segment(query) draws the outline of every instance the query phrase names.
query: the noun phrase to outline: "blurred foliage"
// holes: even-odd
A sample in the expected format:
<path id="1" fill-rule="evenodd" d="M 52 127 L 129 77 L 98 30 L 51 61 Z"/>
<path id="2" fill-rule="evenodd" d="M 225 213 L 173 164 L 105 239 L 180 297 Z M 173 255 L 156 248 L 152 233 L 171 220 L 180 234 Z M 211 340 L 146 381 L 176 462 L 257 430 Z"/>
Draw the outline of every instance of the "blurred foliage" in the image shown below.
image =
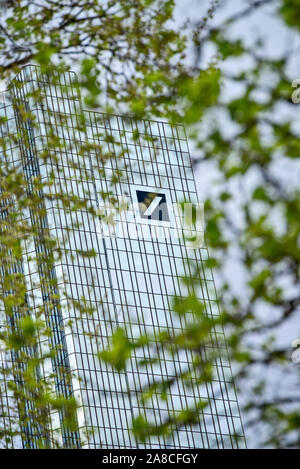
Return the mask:
<path id="1" fill-rule="evenodd" d="M 225 327 L 229 358 L 234 366 L 236 384 L 242 396 L 246 433 L 256 432 L 256 445 L 272 447 L 299 447 L 300 394 L 297 367 L 291 363 L 287 344 L 282 345 L 282 329 L 291 340 L 300 336 L 299 326 L 293 322 L 299 309 L 300 211 L 299 189 L 282 173 L 298 171 L 299 139 L 292 112 L 281 115 L 281 106 L 292 109 L 292 77 L 288 75 L 289 51 L 275 57 L 268 54 L 260 37 L 250 45 L 243 37 L 234 37 L 230 32 L 234 25 L 265 7 L 272 7 L 280 21 L 297 33 L 299 26 L 299 0 L 280 0 L 275 6 L 268 0 L 244 2 L 244 9 L 234 12 L 220 23 L 213 22 L 220 6 L 218 1 L 211 2 L 206 14 L 193 18 L 180 30 L 173 21 L 175 2 L 171 0 L 76 0 L 38 2 L 11 0 L 1 2 L 0 37 L 0 76 L 2 80 L 11 79 L 23 65 L 32 62 L 39 65 L 43 74 L 53 77 L 52 69 L 75 70 L 80 80 L 73 85 L 81 92 L 85 107 L 95 110 L 120 112 L 138 118 L 156 117 L 185 124 L 192 143 L 192 154 L 196 167 L 204 175 L 214 170 L 218 177 L 211 194 L 205 194 L 206 238 L 212 257 L 202 266 L 190 266 L 191 274 L 181 279 L 188 292 L 188 296 L 174 298 L 172 309 L 187 325 L 180 333 L 162 332 L 154 337 L 149 334 L 133 339 L 120 327 L 113 331 L 110 344 L 98 351 L 101 362 L 123 373 L 134 349 L 143 350 L 145 358 L 140 361 L 140 369 L 160 360 L 160 356 L 180 357 L 181 351 L 193 351 L 192 373 L 185 368 L 170 380 L 156 381 L 141 389 L 139 405 L 149 407 L 157 391 L 164 400 L 175 381 L 189 387 L 195 382 L 199 385 L 212 382 L 214 375 L 214 362 L 224 354 L 222 342 L 209 354 L 212 333 Z M 0 227 L 1 289 L 0 300 L 7 317 L 6 327 L 0 330 L 1 350 L 14 358 L 13 363 L 1 371 L 14 398 L 10 427 L 0 426 L 1 446 L 9 446 L 13 438 L 21 434 L 27 446 L 43 447 L 79 446 L 77 414 L 79 404 L 71 392 L 71 379 L 77 379 L 62 360 L 54 342 L 52 319 L 61 308 L 56 279 L 44 276 L 62 256 L 59 244 L 44 226 L 29 223 L 23 212 L 40 221 L 45 215 L 45 198 L 73 212 L 84 207 L 91 216 L 98 216 L 94 206 L 78 195 L 51 190 L 56 178 L 56 151 L 65 145 L 50 125 L 47 149 L 39 152 L 41 160 L 53 163 L 53 172 L 46 181 L 38 174 L 28 181 L 21 170 L 9 164 L 9 146 L 16 146 L 19 138 L 28 139 L 22 129 L 28 120 L 35 126 L 34 116 L 20 103 L 18 112 L 21 122 L 19 134 L 1 138 L 1 147 L 6 157 L 0 171 L 1 222 Z M 135 438 L 144 443 L 159 435 L 170 436 L 174 430 L 198 420 L 208 402 L 200 401 L 195 407 L 185 409 L 178 415 L 170 414 L 159 426 L 142 412 L 132 422 Z M 33 257 L 39 269 L 44 299 L 33 308 L 28 298 L 25 276 L 18 267 L 24 257 L 24 242 L 41 247 Z M 218 295 L 221 300 L 221 314 L 209 317 L 197 294 L 203 282 L 202 268 L 215 270 L 218 281 Z M 97 162 L 125 156 L 121 147 L 117 156 L 107 153 L 89 143 L 69 142 L 71 152 L 75 147 L 79 158 L 93 150 Z M 75 301 L 68 297 L 68 305 L 83 324 L 95 312 L 85 297 Z M 57 415 L 64 430 L 64 442 L 52 425 Z M 79 109 L 78 133 L 86 131 L 84 116 Z M 110 193 L 99 194 L 100 198 L 114 202 L 113 187 Z M 229 87 L 240 90 L 232 98 L 223 91 Z M 95 251 L 77 252 L 81 257 L 94 258 Z M 84 331 L 95 341 L 101 331 Z M 54 391 L 61 379 L 64 383 L 64 393 Z M 29 97 L 39 103 L 44 98 L 37 92 Z M 0 425 L 7 411 L 2 401 Z M 67 325 L 71 330 L 77 322 L 71 319 Z M 118 182 L 122 175 L 116 172 L 114 182 Z M 208 61 L 206 50 L 213 52 Z"/>

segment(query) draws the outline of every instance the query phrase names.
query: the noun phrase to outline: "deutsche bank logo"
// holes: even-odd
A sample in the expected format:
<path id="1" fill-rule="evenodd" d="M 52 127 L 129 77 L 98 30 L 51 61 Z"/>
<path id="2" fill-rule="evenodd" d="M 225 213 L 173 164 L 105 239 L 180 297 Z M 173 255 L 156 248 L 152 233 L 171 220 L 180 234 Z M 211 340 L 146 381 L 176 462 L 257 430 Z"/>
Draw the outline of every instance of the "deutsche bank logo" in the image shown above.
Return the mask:
<path id="1" fill-rule="evenodd" d="M 139 214 L 142 219 L 152 220 L 166 222 L 170 221 L 167 204 L 166 197 L 165 193 L 157 193 L 146 191 L 136 190 L 136 193 L 139 206 Z"/>

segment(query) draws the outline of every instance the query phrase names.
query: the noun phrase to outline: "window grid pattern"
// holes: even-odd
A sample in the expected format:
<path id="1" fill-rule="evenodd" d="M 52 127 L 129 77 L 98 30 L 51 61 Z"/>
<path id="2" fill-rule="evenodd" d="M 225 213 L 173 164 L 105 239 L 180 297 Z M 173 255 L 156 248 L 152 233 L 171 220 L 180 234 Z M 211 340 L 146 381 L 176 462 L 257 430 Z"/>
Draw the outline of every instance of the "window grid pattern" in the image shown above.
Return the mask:
<path id="1" fill-rule="evenodd" d="M 90 430 L 87 446 L 96 448 L 243 448 L 245 443 L 236 394 L 231 385 L 232 376 L 230 364 L 223 355 L 215 361 L 214 381 L 202 386 L 196 385 L 196 378 L 189 387 L 181 380 L 175 380 L 177 374 L 189 369 L 194 355 L 189 351 L 182 351 L 174 357 L 165 351 L 160 352 L 158 364 L 138 365 L 141 360 L 149 358 L 152 345 L 134 352 L 124 372 L 117 373 L 96 358 L 95 354 L 106 345 L 117 326 L 125 327 L 130 339 L 134 340 L 141 334 L 166 330 L 177 332 L 186 328 L 185 320 L 172 312 L 172 298 L 174 294 L 183 296 L 190 292 L 183 287 L 179 277 L 192 275 L 188 263 L 182 260 L 193 259 L 200 267 L 201 285 L 197 296 L 203 301 L 207 315 L 219 315 L 213 275 L 204 268 L 209 255 L 206 247 L 192 251 L 187 249 L 182 240 L 173 238 L 155 239 L 134 236 L 100 237 L 96 220 L 84 209 L 71 213 L 57 201 L 52 203 L 46 201 L 47 226 L 61 241 L 61 248 L 66 252 L 55 268 L 61 301 L 67 354 L 71 369 L 82 379 L 73 383 L 73 393 L 81 400 L 85 418 L 78 423 Z M 46 106 L 33 105 L 30 110 L 35 116 L 34 143 L 38 154 L 46 150 L 49 139 L 48 122 L 63 140 L 64 147 L 56 152 L 56 164 L 40 159 L 39 172 L 46 179 L 55 171 L 55 184 L 49 189 L 55 192 L 67 187 L 69 194 L 77 194 L 94 206 L 101 205 L 101 194 L 111 192 L 118 197 L 127 196 L 132 197 L 135 189 L 152 188 L 154 192 L 167 193 L 170 203 L 185 201 L 198 202 L 186 137 L 182 126 L 152 121 L 136 121 L 130 118 L 85 111 L 86 133 L 80 130 L 79 120 L 82 111 L 80 97 L 73 89 L 74 76 L 66 73 L 57 73 L 57 86 L 49 85 L 36 67 L 24 68 L 20 81 L 43 90 Z M 136 442 L 130 430 L 132 418 L 143 412 L 158 425 L 172 412 L 178 413 L 186 407 L 194 405 L 200 398 L 208 402 L 198 423 L 175 431 L 171 437 L 158 437 L 143 445 Z M 146 408 L 140 406 L 140 395 L 143 388 L 157 380 L 166 379 L 174 380 L 166 399 L 159 392 L 154 393 Z M 79 320 L 68 299 L 79 300 L 83 295 L 95 309 L 94 316 Z M 223 329 L 213 330 L 210 347 L 222 348 Z M 95 249 L 95 257 L 83 258 L 77 252 L 91 249 Z M 83 147 L 91 143 L 92 148 L 83 160 L 80 156 Z M 66 327 L 69 319 L 75 320 L 72 332 Z M 116 184 L 114 176 L 117 170 L 123 176 Z M 28 277 L 34 276 L 31 266 L 27 266 Z M 87 336 L 89 331 L 97 331 L 93 338 Z M 28 245 L 28 253 L 35 247 Z"/>
<path id="2" fill-rule="evenodd" d="M 23 441 L 17 436 L 1 440 L 1 448 L 8 448 L 37 447 L 37 440 L 36 435 L 32 430 L 30 422 L 18 425 L 18 411 L 9 382 L 14 379 L 18 389 L 23 387 L 23 382 L 20 376 L 16 375 L 12 376 L 12 369 L 14 363 L 18 360 L 18 366 L 22 371 L 26 371 L 26 363 L 22 360 L 19 352 L 10 352 L 6 350 L 2 343 L 0 345 L 0 365 L 1 369 L 0 382 L 0 425 L 2 429 L 12 435 L 21 431 L 24 436 Z M 0 133 L 0 137 L 2 141 L 0 152 L 0 165 L 4 166 L 10 159 L 11 163 L 19 152 L 19 148 L 17 144 L 13 144 L 17 131 L 14 109 L 7 93 L 3 92 L 0 104 L 0 116 L 1 120 Z M 22 262 L 17 262 L 11 259 L 11 250 L 2 244 L 0 248 L 6 259 L 0 266 L 0 276 L 19 274 L 24 274 L 24 266 Z M 0 306 L 0 330 L 5 334 L 7 327 L 14 332 L 17 328 L 17 320 L 21 317 L 18 308 L 14 306 L 12 314 L 7 317 L 3 302 Z M 10 217 L 14 212 L 14 205 L 13 201 L 6 198 L 2 198 L 0 204 L 0 218 L 3 225 L 9 225 L 10 221 Z M 29 415 L 33 405 L 29 401 L 25 403 L 25 413 Z M 4 297 L 14 292 L 12 283 L 11 290 L 3 290 L 2 293 Z M 27 348 L 24 352 L 32 356 L 36 351 Z M 28 299 L 26 294 L 25 303 L 27 303 Z"/>
<path id="3" fill-rule="evenodd" d="M 185 326 L 183 320 L 175 316 L 171 309 L 171 300 L 174 293 L 184 296 L 179 279 L 183 275 L 191 275 L 187 264 L 183 264 L 181 260 L 193 257 L 202 267 L 208 258 L 207 248 L 191 253 L 180 240 L 158 240 L 122 239 L 118 238 L 105 239 L 107 248 L 116 304 L 119 312 L 118 322 L 130 332 L 129 336 L 133 339 L 143 333 L 152 330 L 182 330 Z M 183 127 L 148 121 L 140 123 L 117 116 L 105 116 L 89 113 L 87 120 L 92 125 L 88 136 L 92 139 L 102 135 L 110 135 L 109 143 L 100 140 L 102 148 L 107 145 L 106 152 L 115 156 L 95 172 L 107 176 L 96 181 L 99 192 L 109 190 L 111 183 L 107 174 L 116 170 L 123 171 L 124 179 L 117 188 L 117 195 L 121 196 L 130 193 L 130 184 L 149 187 L 158 192 L 169 191 L 172 203 L 184 200 L 196 202 L 197 198 L 189 154 Z M 163 404 L 157 395 L 148 411 L 150 416 L 153 408 L 158 410 L 158 423 L 170 410 L 177 412 L 197 401 L 200 397 L 209 401 L 198 426 L 181 430 L 170 439 L 158 438 L 156 442 L 152 442 L 152 447 L 162 448 L 167 447 L 243 447 L 244 443 L 238 407 L 234 390 L 230 388 L 231 372 L 229 363 L 220 358 L 215 367 L 215 380 L 201 391 L 197 385 L 188 390 L 184 387 L 184 383 L 177 383 L 172 390 L 167 403 Z M 160 365 L 143 370 L 137 363 L 146 356 L 134 356 L 126 373 L 131 380 L 132 395 L 136 394 L 134 411 L 138 409 L 138 393 L 145 383 L 151 384 L 153 377 L 173 379 L 176 375 L 176 371 L 188 370 L 193 356 L 187 351 L 178 358 L 160 356 Z M 211 272 L 208 279 L 202 268 L 202 280 L 199 298 L 204 301 L 207 315 L 218 315 L 215 287 Z M 218 347 L 224 332 L 215 330 L 211 339 L 214 347 Z M 117 158 L 120 147 L 128 157 L 126 162 Z M 234 434 L 241 436 L 235 440 Z"/>

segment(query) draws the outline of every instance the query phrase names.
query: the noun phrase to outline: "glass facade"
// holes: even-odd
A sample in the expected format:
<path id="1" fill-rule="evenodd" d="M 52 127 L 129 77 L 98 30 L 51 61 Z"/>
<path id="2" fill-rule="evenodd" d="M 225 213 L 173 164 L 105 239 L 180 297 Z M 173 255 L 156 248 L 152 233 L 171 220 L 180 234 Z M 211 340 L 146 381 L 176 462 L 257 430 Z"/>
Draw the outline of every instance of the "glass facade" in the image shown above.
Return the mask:
<path id="1" fill-rule="evenodd" d="M 51 177 L 53 182 L 42 195 L 44 217 L 36 219 L 30 211 L 24 215 L 31 223 L 39 226 L 41 236 L 32 243 L 25 243 L 22 267 L 28 288 L 28 300 L 33 310 L 41 304 L 45 306 L 50 293 L 59 295 L 59 307 L 45 308 L 47 321 L 54 332 L 52 342 L 40 346 L 52 348 L 59 346 L 59 353 L 48 367 L 58 373 L 56 388 L 66 396 L 73 394 L 80 404 L 77 417 L 78 431 L 61 435 L 63 445 L 75 446 L 79 439 L 85 448 L 243 448 L 245 443 L 236 395 L 230 383 L 232 378 L 230 363 L 223 354 L 215 360 L 213 381 L 200 385 L 196 378 L 187 386 L 177 375 L 190 372 L 194 351 L 182 348 L 174 354 L 151 343 L 134 350 L 124 370 L 117 372 L 96 356 L 99 351 L 106 347 L 116 328 L 123 327 L 131 341 L 144 334 L 173 333 L 184 330 L 186 319 L 172 311 L 173 295 L 185 296 L 190 290 L 179 278 L 192 275 L 190 263 L 182 261 L 189 258 L 200 266 L 201 281 L 197 294 L 204 305 L 207 315 L 213 317 L 219 314 L 213 276 L 204 267 L 209 257 L 205 243 L 200 249 L 188 249 L 185 242 L 176 235 L 180 216 L 171 208 L 183 200 L 197 204 L 197 193 L 185 134 L 182 126 L 152 121 L 137 121 L 131 118 L 83 111 L 80 96 L 72 84 L 76 78 L 72 73 L 53 72 L 57 79 L 50 84 L 37 67 L 27 65 L 15 79 L 1 108 L 5 121 L 1 126 L 2 137 L 19 132 L 20 137 L 15 149 L 11 147 L 5 154 L 16 164 L 21 162 L 30 192 L 32 176 L 39 174 L 44 181 Z M 132 420 L 141 413 L 158 426 L 171 414 L 177 415 L 200 400 L 208 402 L 197 423 L 182 426 L 170 436 L 158 436 L 142 444 L 136 441 L 131 430 Z M 128 200 L 131 204 L 125 230 L 120 230 L 122 213 L 116 214 L 117 224 L 109 227 L 88 211 L 86 203 L 75 211 L 55 199 L 55 194 L 63 190 L 71 198 L 74 194 L 104 214 L 106 209 L 103 199 L 106 193 L 116 200 Z M 51 265 L 36 267 L 30 259 L 30 253 L 48 249 L 42 242 L 46 232 L 52 234 L 59 240 L 61 257 Z M 141 406 L 141 391 L 155 381 L 168 380 L 171 384 L 166 393 L 160 390 L 155 391 L 145 405 Z M 17 98 L 34 116 L 34 124 L 20 122 L 14 102 Z M 84 297 L 94 313 L 80 318 L 73 303 Z M 47 150 L 53 137 L 53 130 L 62 142 L 53 158 L 47 158 Z M 223 342 L 223 331 L 215 326 L 210 346 L 217 350 Z M 34 103 L 26 96 L 38 89 L 43 98 L 43 104 Z M 62 363 L 73 374 L 70 382 L 58 374 Z M 53 420 L 59 428 L 62 415 L 54 415 Z M 152 362 L 148 360 L 154 349 L 158 360 Z M 79 255 L 93 249 L 94 256 Z M 85 128 L 81 124 L 82 113 L 85 117 Z M 122 175 L 116 182 L 115 174 Z"/>

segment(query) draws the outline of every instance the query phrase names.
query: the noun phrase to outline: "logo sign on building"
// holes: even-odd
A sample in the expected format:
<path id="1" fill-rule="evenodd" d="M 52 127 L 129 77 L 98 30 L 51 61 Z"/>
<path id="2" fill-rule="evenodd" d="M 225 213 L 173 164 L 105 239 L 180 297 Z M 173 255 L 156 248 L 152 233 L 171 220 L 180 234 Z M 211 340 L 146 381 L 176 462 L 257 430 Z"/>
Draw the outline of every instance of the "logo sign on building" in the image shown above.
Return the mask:
<path id="1" fill-rule="evenodd" d="M 144 219 L 157 221 L 168 222 L 170 221 L 167 204 L 166 197 L 165 193 L 156 193 L 147 191 L 137 190 L 136 189 L 136 193 L 139 206 L 139 213 L 141 218 Z"/>

